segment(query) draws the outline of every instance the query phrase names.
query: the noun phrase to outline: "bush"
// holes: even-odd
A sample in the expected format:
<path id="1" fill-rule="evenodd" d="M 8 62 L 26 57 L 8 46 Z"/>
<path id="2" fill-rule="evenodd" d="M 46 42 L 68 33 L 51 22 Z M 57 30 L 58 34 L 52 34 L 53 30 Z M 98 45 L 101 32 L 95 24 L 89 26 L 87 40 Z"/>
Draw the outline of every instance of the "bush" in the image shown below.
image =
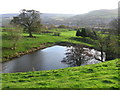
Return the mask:
<path id="1" fill-rule="evenodd" d="M 59 25 L 58 28 L 66 28 L 66 26 L 64 25 Z"/>
<path id="2" fill-rule="evenodd" d="M 89 28 L 86 28 L 86 36 L 91 38 L 92 39 L 96 39 L 96 38 L 93 31 Z"/>
<path id="3" fill-rule="evenodd" d="M 77 36 L 87 37 L 86 29 L 85 28 L 81 28 L 81 30 L 79 29 L 77 30 L 76 35 Z"/>
<path id="4" fill-rule="evenodd" d="M 52 31 L 44 30 L 46 31 L 42 31 L 42 33 L 54 33 Z"/>
<path id="5" fill-rule="evenodd" d="M 60 36 L 60 32 L 54 32 L 53 36 Z"/>
<path id="6" fill-rule="evenodd" d="M 18 43 L 18 41 L 19 43 L 22 38 L 22 32 L 23 30 L 20 26 L 16 25 L 8 25 L 8 28 L 6 32 L 6 38 L 5 36 L 6 39 L 11 41 L 10 44 L 12 44 L 12 48 L 11 49 L 15 50 Z"/>

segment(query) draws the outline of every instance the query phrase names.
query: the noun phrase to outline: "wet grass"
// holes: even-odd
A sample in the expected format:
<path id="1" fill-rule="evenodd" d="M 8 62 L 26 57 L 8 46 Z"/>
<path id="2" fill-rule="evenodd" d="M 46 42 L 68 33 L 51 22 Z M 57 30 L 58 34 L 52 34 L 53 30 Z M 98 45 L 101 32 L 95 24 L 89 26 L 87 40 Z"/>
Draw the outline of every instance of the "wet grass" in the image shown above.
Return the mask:
<path id="1" fill-rule="evenodd" d="M 108 61 L 101 63 L 89 65 L 76 67 L 72 67 L 61 69 L 54 70 L 42 71 L 25 72 L 19 73 L 21 72 L 15 73 L 10 73 L 2 74 L 2 82 L 3 88 L 110 88 L 114 89 L 116 88 L 120 88 L 119 83 L 120 78 L 119 75 L 118 69 L 120 68 L 120 63 L 119 61 L 120 59 L 116 59 L 114 60 Z"/>

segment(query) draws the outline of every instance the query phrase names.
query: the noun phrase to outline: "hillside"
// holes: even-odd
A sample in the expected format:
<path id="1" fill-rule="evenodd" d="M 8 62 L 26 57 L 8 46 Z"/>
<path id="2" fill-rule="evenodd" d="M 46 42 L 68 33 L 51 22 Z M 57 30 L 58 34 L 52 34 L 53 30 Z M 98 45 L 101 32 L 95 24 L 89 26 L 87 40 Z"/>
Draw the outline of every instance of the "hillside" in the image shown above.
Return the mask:
<path id="1" fill-rule="evenodd" d="M 41 18 L 43 24 L 56 24 L 56 23 L 58 24 L 63 23 L 61 22 L 68 18 L 76 15 L 72 14 L 61 14 L 47 13 L 42 13 L 40 14 Z M 0 14 L 0 24 L 1 22 L 3 26 L 9 23 L 10 20 L 14 17 L 20 14 L 16 13 L 16 14 L 9 13 L 11 14 Z"/>
<path id="2" fill-rule="evenodd" d="M 101 63 L 90 65 L 76 67 L 72 67 L 61 69 L 56 70 L 40 71 L 28 72 L 18 73 L 14 73 L 2 74 L 2 80 L 3 88 L 120 88 L 119 84 L 120 77 L 118 77 L 118 69 L 120 66 L 120 62 L 119 64 L 118 59 L 114 59 L 116 60 L 108 61 Z"/>
<path id="3" fill-rule="evenodd" d="M 63 24 L 68 25 L 72 25 L 87 26 L 94 26 L 98 25 L 96 26 L 103 25 L 108 25 L 110 21 L 114 19 L 115 18 L 117 18 L 118 14 L 118 9 L 109 10 L 105 9 L 101 9 L 103 10 L 97 10 L 93 11 L 83 14 L 78 15 L 72 14 L 62 14 L 46 13 L 42 13 L 41 15 L 41 19 L 43 24 L 52 24 L 59 25 Z M 1 16 L 0 14 L 0 19 L 2 19 L 2 22 L 0 22 L 1 23 L 4 25 L 8 23 L 10 19 L 14 16 L 16 16 L 19 14 L 2 14 Z"/>
<path id="4" fill-rule="evenodd" d="M 46 13 L 42 13 L 41 15 L 42 23 L 45 24 L 58 24 L 56 25 L 64 23 L 64 21 L 68 18 L 69 18 L 71 17 L 76 15 L 72 14 L 60 14 Z"/>
<path id="5" fill-rule="evenodd" d="M 100 25 L 98 24 L 102 25 L 106 25 L 112 20 L 115 18 L 117 18 L 118 14 L 118 10 L 116 9 L 111 10 L 103 9 L 101 10 L 97 10 L 89 12 L 85 14 L 83 14 L 77 15 L 72 17 L 67 20 L 68 21 L 73 22 L 71 23 L 77 25 L 82 26 L 87 26 Z"/>

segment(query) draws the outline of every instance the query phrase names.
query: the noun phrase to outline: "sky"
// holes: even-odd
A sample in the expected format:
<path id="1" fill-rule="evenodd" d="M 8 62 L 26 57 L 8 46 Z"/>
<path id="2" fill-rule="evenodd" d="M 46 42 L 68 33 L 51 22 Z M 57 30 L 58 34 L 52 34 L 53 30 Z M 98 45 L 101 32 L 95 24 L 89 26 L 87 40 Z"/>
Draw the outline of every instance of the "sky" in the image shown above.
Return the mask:
<path id="1" fill-rule="evenodd" d="M 0 14 L 11 13 L 19 13 L 20 10 L 25 9 L 29 10 L 33 9 L 41 12 L 42 13 L 56 13 L 71 14 L 81 14 L 86 13 L 93 10 L 106 9 L 114 9 L 118 8 L 118 4 L 119 0 L 1 0 L 0 3 L 1 3 L 0 8 Z"/>

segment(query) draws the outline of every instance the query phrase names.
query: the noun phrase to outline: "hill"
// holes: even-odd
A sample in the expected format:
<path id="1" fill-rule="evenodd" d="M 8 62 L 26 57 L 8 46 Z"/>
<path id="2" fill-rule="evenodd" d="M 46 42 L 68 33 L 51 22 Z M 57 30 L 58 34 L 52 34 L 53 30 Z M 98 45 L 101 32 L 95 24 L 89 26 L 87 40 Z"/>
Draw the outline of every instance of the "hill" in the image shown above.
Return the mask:
<path id="1" fill-rule="evenodd" d="M 14 73 L 2 74 L 2 82 L 3 88 L 109 88 L 113 89 L 116 88 L 120 88 L 119 83 L 120 76 L 119 78 L 118 73 L 118 68 L 120 67 L 120 63 L 118 63 L 118 59 L 110 61 L 108 61 L 101 63 L 89 65 L 76 67 L 72 67 L 61 69 L 56 70 L 40 71 L 27 72 L 19 73 Z"/>
<path id="2" fill-rule="evenodd" d="M 68 19 L 67 21 L 72 22 L 72 24 L 82 26 L 93 26 L 98 25 L 96 26 L 101 25 L 105 25 L 109 24 L 110 21 L 116 18 L 117 18 L 118 14 L 118 9 L 109 10 L 105 9 L 101 9 L 103 10 L 98 10 L 92 11 L 87 13 L 74 16 Z"/>
<path id="3" fill-rule="evenodd" d="M 74 16 L 74 14 L 62 14 L 48 13 L 41 13 L 40 17 L 41 16 L 42 23 L 45 24 L 61 24 L 62 22 L 63 21 L 67 18 Z M 0 24 L 4 25 L 3 26 L 9 23 L 10 20 L 14 17 L 20 15 L 18 13 L 14 14 L 10 13 L 11 14 L 0 14 Z"/>
<path id="4" fill-rule="evenodd" d="M 109 22 L 116 18 L 117 18 L 118 14 L 118 9 L 109 10 L 105 9 L 101 9 L 103 10 L 96 10 L 83 14 L 76 15 L 74 14 L 63 14 L 47 13 L 42 13 L 41 15 L 41 19 L 43 24 L 52 24 L 59 25 L 63 24 L 66 25 L 70 25 L 75 26 L 75 25 L 79 26 L 77 25 L 82 26 L 97 26 L 101 25 L 104 26 L 109 24 Z M 1 14 L 0 17 L 2 20 L 2 22 L 0 22 L 1 23 L 4 25 L 8 23 L 12 17 L 19 15 L 17 14 Z"/>
<path id="5" fill-rule="evenodd" d="M 62 14 L 48 13 L 42 13 L 41 15 L 42 23 L 45 24 L 56 24 L 54 25 L 64 24 L 64 21 L 68 18 L 69 18 L 71 17 L 76 15 L 72 14 Z"/>

